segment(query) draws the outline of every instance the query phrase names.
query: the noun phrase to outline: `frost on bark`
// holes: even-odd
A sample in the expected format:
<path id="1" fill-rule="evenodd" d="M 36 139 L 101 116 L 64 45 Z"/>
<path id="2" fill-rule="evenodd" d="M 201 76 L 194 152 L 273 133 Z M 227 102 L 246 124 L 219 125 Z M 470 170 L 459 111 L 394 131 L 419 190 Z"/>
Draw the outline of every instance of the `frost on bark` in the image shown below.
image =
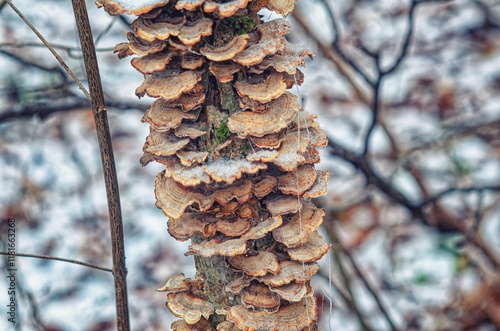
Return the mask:
<path id="1" fill-rule="evenodd" d="M 316 330 L 317 309 L 309 279 L 320 268 L 316 262 L 330 249 L 317 231 L 325 212 L 307 201 L 325 193 L 329 173 L 313 168 L 320 159 L 316 148 L 327 145 L 327 137 L 313 116 L 303 110 L 296 96 L 287 91 L 294 85 L 303 83 L 303 74 L 296 68 L 305 65 L 304 56 L 312 56 L 308 50 L 289 44 L 285 37 L 291 25 L 283 19 L 264 22 L 257 13 L 264 5 L 286 16 L 293 9 L 294 1 L 278 0 L 265 1 L 233 0 L 209 1 L 201 0 L 155 1 L 98 0 L 110 14 L 126 13 L 140 15 L 132 25 L 135 31 L 127 35 L 129 41 L 116 46 L 118 57 L 136 55 L 131 64 L 144 75 L 145 81 L 136 90 L 137 95 L 158 98 L 146 112 L 142 120 L 150 125 L 150 133 L 144 146 L 143 165 L 155 160 L 165 165 L 165 170 L 157 176 L 155 188 L 157 205 L 169 219 L 168 232 L 179 241 L 192 240 L 187 255 L 194 255 L 197 272 L 196 279 L 190 280 L 181 275 L 173 276 L 161 290 L 167 292 L 167 305 L 173 314 L 182 318 L 171 326 L 175 330 Z"/>

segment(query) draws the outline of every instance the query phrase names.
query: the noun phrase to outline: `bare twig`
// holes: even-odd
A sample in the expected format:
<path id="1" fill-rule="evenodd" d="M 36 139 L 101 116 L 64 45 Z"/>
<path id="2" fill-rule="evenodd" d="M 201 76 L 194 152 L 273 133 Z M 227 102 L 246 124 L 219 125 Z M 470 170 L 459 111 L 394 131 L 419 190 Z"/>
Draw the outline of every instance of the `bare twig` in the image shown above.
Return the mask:
<path id="1" fill-rule="evenodd" d="M 27 119 L 35 116 L 39 118 L 44 119 L 55 113 L 73 111 L 91 107 L 91 103 L 85 98 L 74 97 L 66 100 L 54 100 L 47 104 L 41 104 L 29 105 L 21 108 L 17 108 L 0 113 L 0 125 L 2 123 L 19 119 Z M 106 100 L 107 107 L 121 110 L 136 109 L 143 111 L 145 111 L 148 107 L 142 104 L 130 102 L 126 102 L 111 100 Z"/>
<path id="2" fill-rule="evenodd" d="M 340 74 L 345 77 L 350 84 L 353 88 L 356 95 L 363 103 L 368 104 L 370 103 L 370 99 L 362 89 L 356 82 L 351 72 L 345 63 L 333 49 L 329 46 L 321 42 L 311 30 L 300 13 L 296 9 L 292 14 L 294 18 L 304 30 L 309 37 L 317 44 L 321 51 L 327 59 L 331 61 L 337 68 Z"/>
<path id="3" fill-rule="evenodd" d="M 4 50 L 0 49 L 0 54 L 6 55 L 7 56 L 24 65 L 29 67 L 33 67 L 44 71 L 55 73 L 60 76 L 61 76 L 63 81 L 66 82 L 66 77 L 64 73 L 65 72 L 61 70 L 59 66 L 53 67 L 51 68 L 43 66 L 34 62 L 29 61 L 17 55 Z"/>
<path id="4" fill-rule="evenodd" d="M 101 39 L 109 31 L 116 21 L 118 17 L 114 16 L 112 19 L 105 29 L 96 37 L 94 44 L 97 45 Z"/>
<path id="5" fill-rule="evenodd" d="M 414 218 L 419 220 L 423 223 L 430 226 L 436 226 L 439 230 L 448 231 L 452 230 L 467 236 L 467 231 L 461 223 L 453 222 L 430 224 L 424 210 L 425 205 L 440 198 L 445 195 L 458 191 L 465 192 L 477 191 L 481 189 L 496 191 L 500 191 L 500 186 L 491 186 L 463 188 L 450 188 L 432 197 L 426 199 L 419 204 L 415 204 L 409 201 L 403 194 L 398 191 L 388 182 L 377 174 L 374 171 L 363 155 L 359 155 L 344 148 L 330 139 L 329 140 L 329 145 L 332 149 L 329 154 L 342 158 L 345 161 L 350 163 L 364 174 L 367 183 L 375 186 L 386 195 L 401 205 L 408 209 Z M 484 243 L 477 235 L 469 239 L 480 249 L 494 267 L 500 268 L 500 260 Z"/>
<path id="6" fill-rule="evenodd" d="M 88 267 L 95 269 L 109 272 L 113 273 L 113 270 L 84 262 L 79 261 L 71 259 L 68 259 L 50 256 L 44 255 L 17 253 L 13 254 L 16 256 L 23 257 L 27 257 L 43 259 L 59 261 L 71 263 L 80 265 Z M 12 255 L 12 253 L 11 253 L 0 251 L 0 255 Z"/>
<path id="7" fill-rule="evenodd" d="M 343 300 L 349 308 L 353 309 L 353 304 L 347 293 L 337 284 L 335 282 L 333 278 L 331 278 L 329 274 L 326 274 L 321 267 L 317 273 L 317 275 L 321 277 L 331 285 L 342 298 Z"/>
<path id="8" fill-rule="evenodd" d="M 371 330 L 367 325 L 362 314 L 356 304 L 355 296 L 353 294 L 352 289 L 352 285 L 350 281 L 350 278 L 345 269 L 341 259 L 340 253 L 342 250 L 341 245 L 338 239 L 334 225 L 330 222 L 324 222 L 324 226 L 326 230 L 329 240 L 332 244 L 332 248 L 333 252 L 332 257 L 338 268 L 344 283 L 344 285 L 348 292 L 351 300 L 346 300 L 352 311 L 354 311 L 363 330 Z"/>
<path id="9" fill-rule="evenodd" d="M 28 42 L 2 42 L 1 44 L 0 42 L 0 47 L 46 47 L 46 45 L 42 43 Z M 60 49 L 66 51 L 67 53 L 74 52 L 80 52 L 83 50 L 79 47 L 75 47 L 59 44 L 51 44 L 52 48 L 56 49 Z M 96 48 L 96 52 L 109 52 L 114 50 L 114 47 L 109 47 L 105 48 Z"/>
<path id="10" fill-rule="evenodd" d="M 123 228 L 121 214 L 119 191 L 112 145 L 107 117 L 107 114 L 94 45 L 86 7 L 84 0 L 73 0 L 72 2 L 81 43 L 91 96 L 92 109 L 96 127 L 101 154 L 102 163 L 106 185 L 110 223 L 113 260 L 113 272 L 115 280 L 115 284 L 117 313 L 117 327 L 119 331 L 126 331 L 130 330 L 127 293 L 125 257 L 123 234 Z"/>
<path id="11" fill-rule="evenodd" d="M 453 127 L 453 130 L 447 131 L 440 137 L 438 139 L 427 142 L 419 146 L 414 147 L 404 153 L 401 157 L 405 159 L 417 152 L 428 150 L 446 145 L 456 139 L 484 132 L 492 129 L 497 131 L 500 126 L 500 119 L 488 122 L 480 122 L 472 121 L 475 122 L 471 125 L 467 123 L 463 123 L 460 127 Z"/>
<path id="12" fill-rule="evenodd" d="M 388 313 L 385 307 L 374 288 L 368 281 L 364 274 L 363 274 L 354 258 L 347 248 L 341 243 L 339 238 L 339 243 L 344 253 L 350 261 L 354 269 L 358 276 L 361 280 L 368 291 L 370 292 L 374 299 L 381 312 L 390 326 L 392 330 L 398 330 L 395 325 Z"/>
<path id="13" fill-rule="evenodd" d="M 449 188 L 441 192 L 427 198 L 422 201 L 419 206 L 423 207 L 424 206 L 430 203 L 440 199 L 446 196 L 447 195 L 458 192 L 461 193 L 477 192 L 486 191 L 495 191 L 500 192 L 500 185 L 485 185 L 487 186 L 467 187 L 455 187 Z"/>
<path id="14" fill-rule="evenodd" d="M 378 74 L 378 78 L 373 85 L 374 91 L 374 96 L 372 102 L 372 120 L 365 137 L 363 155 L 367 155 L 369 148 L 369 142 L 374 129 L 378 122 L 380 106 L 380 102 L 381 88 L 385 77 L 396 71 L 408 54 L 411 39 L 414 27 L 414 18 L 416 9 L 419 3 L 423 3 L 416 0 L 412 0 L 408 14 L 408 29 L 403 40 L 403 43 L 399 54 L 390 67 L 386 69 L 381 69 L 379 53 L 373 54 Z"/>
<path id="15" fill-rule="evenodd" d="M 362 77 L 365 82 L 371 86 L 373 86 L 374 82 L 351 58 L 344 53 L 341 46 L 341 37 L 340 33 L 333 11 L 330 6 L 329 2 L 326 0 L 321 0 L 331 21 L 332 26 L 334 35 L 333 41 L 331 45 L 335 51 L 345 63 L 346 63 L 357 73 Z"/>
<path id="16" fill-rule="evenodd" d="M 5 0 L 20 17 L 31 29 L 52 53 L 54 55 L 61 65 L 77 84 L 82 91 L 89 100 L 90 96 L 88 92 L 76 76 L 66 64 L 64 61 L 52 47 L 38 31 L 27 19 L 17 8 L 17 7 L 12 4 L 11 0 Z"/>

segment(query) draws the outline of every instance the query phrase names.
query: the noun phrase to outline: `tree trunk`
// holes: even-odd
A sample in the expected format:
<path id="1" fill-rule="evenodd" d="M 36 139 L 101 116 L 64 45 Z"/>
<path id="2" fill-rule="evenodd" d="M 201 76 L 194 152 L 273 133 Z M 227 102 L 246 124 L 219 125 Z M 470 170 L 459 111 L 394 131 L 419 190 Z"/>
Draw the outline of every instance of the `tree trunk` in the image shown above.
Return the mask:
<path id="1" fill-rule="evenodd" d="M 326 193 L 329 173 L 314 170 L 314 164 L 320 161 L 316 148 L 326 146 L 326 136 L 312 116 L 303 111 L 296 96 L 285 90 L 303 82 L 303 74 L 296 68 L 305 64 L 304 57 L 312 53 L 288 43 L 284 37 L 290 27 L 289 23 L 282 19 L 263 23 L 257 13 L 263 5 L 286 16 L 293 8 L 293 2 L 236 0 L 212 2 L 180 0 L 164 4 L 160 2 L 148 8 L 122 8 L 110 0 L 99 0 L 111 14 L 127 13 L 141 15 L 133 24 L 136 33 L 128 35 L 129 42 L 118 45 L 116 49 L 120 57 L 136 54 L 141 57 L 131 60 L 134 67 L 145 74 L 145 81 L 135 92 L 140 96 L 145 94 L 159 98 L 145 114 L 142 120 L 151 124 L 151 133 L 147 138 L 141 163 L 146 164 L 154 160 L 166 165 L 166 170 L 158 175 L 156 183 L 157 206 L 169 217 L 169 233 L 179 240 L 193 240 L 187 255 L 195 255 L 197 274 L 193 281 L 181 275 L 173 276 L 161 290 L 167 292 L 167 306 L 174 315 L 183 318 L 172 325 L 172 330 L 278 330 L 297 331 L 316 328 L 316 303 L 309 279 L 319 268 L 317 262 L 330 248 L 316 231 L 325 213 L 306 200 Z"/>

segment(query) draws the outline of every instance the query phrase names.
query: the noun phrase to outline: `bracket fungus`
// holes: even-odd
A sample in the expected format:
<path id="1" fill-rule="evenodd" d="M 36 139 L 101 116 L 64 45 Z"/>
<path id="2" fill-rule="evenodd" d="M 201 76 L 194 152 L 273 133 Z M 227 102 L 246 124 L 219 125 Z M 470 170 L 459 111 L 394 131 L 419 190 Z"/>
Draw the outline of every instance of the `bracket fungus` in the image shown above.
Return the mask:
<path id="1" fill-rule="evenodd" d="M 155 187 L 156 204 L 168 218 L 168 232 L 179 241 L 192 240 L 186 255 L 194 255 L 197 269 L 196 280 L 190 280 L 181 275 L 173 276 L 160 291 L 167 292 L 168 306 L 172 313 L 183 319 L 173 323 L 170 329 L 204 331 L 212 329 L 231 331 L 242 330 L 316 330 L 317 306 L 309 280 L 319 269 L 317 262 L 330 248 L 316 230 L 323 220 L 324 212 L 305 200 L 325 194 L 329 172 L 315 170 L 314 164 L 320 161 L 317 148 L 327 145 L 326 136 L 313 116 L 303 110 L 297 97 L 286 91 L 294 85 L 300 85 L 305 78 L 298 68 L 306 65 L 305 58 L 313 56 L 306 48 L 291 45 L 284 36 L 292 26 L 284 18 L 264 22 L 256 12 L 264 7 L 286 16 L 293 10 L 295 0 L 137 0 L 97 0 L 97 4 L 113 15 L 126 13 L 140 16 L 133 23 L 134 32 L 127 33 L 127 41 L 115 46 L 119 58 L 136 55 L 131 64 L 144 75 L 144 82 L 136 90 L 137 95 L 158 98 L 144 115 L 142 121 L 148 123 L 151 131 L 144 146 L 143 165 L 155 160 L 166 167 L 157 177 Z"/>

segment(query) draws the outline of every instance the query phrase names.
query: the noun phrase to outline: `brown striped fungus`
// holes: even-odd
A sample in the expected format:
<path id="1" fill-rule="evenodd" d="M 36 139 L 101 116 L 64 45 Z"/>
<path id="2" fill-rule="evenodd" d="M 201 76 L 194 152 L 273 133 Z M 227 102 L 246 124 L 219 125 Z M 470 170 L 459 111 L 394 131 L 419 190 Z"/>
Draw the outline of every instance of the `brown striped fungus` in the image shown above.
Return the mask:
<path id="1" fill-rule="evenodd" d="M 196 279 L 190 280 L 181 275 L 173 276 L 160 291 L 167 292 L 167 305 L 171 312 L 182 319 L 171 324 L 172 330 L 316 330 L 317 306 L 309 278 L 319 269 L 317 262 L 330 248 L 316 230 L 323 221 L 324 211 L 315 207 L 309 200 L 327 192 L 328 172 L 315 170 L 314 164 L 320 162 L 317 147 L 324 147 L 328 140 L 314 117 L 303 110 L 296 96 L 288 91 L 292 86 L 303 82 L 303 75 L 297 67 L 305 65 L 304 57 L 313 55 L 307 50 L 290 44 L 285 37 L 291 25 L 285 19 L 264 22 L 257 12 L 264 7 L 286 16 L 293 10 L 295 0 L 97 0 L 97 4 L 113 15 L 126 13 L 140 16 L 131 24 L 135 32 L 127 35 L 128 42 L 117 45 L 115 50 L 120 58 L 136 54 L 131 64 L 144 75 L 144 81 L 136 90 L 136 95 L 157 98 L 141 120 L 150 124 L 150 133 L 144 146 L 143 165 L 155 160 L 166 167 L 157 177 L 155 188 L 157 205 L 169 219 L 168 232 L 179 241 L 192 240 L 186 255 L 194 255 L 197 272 Z"/>

